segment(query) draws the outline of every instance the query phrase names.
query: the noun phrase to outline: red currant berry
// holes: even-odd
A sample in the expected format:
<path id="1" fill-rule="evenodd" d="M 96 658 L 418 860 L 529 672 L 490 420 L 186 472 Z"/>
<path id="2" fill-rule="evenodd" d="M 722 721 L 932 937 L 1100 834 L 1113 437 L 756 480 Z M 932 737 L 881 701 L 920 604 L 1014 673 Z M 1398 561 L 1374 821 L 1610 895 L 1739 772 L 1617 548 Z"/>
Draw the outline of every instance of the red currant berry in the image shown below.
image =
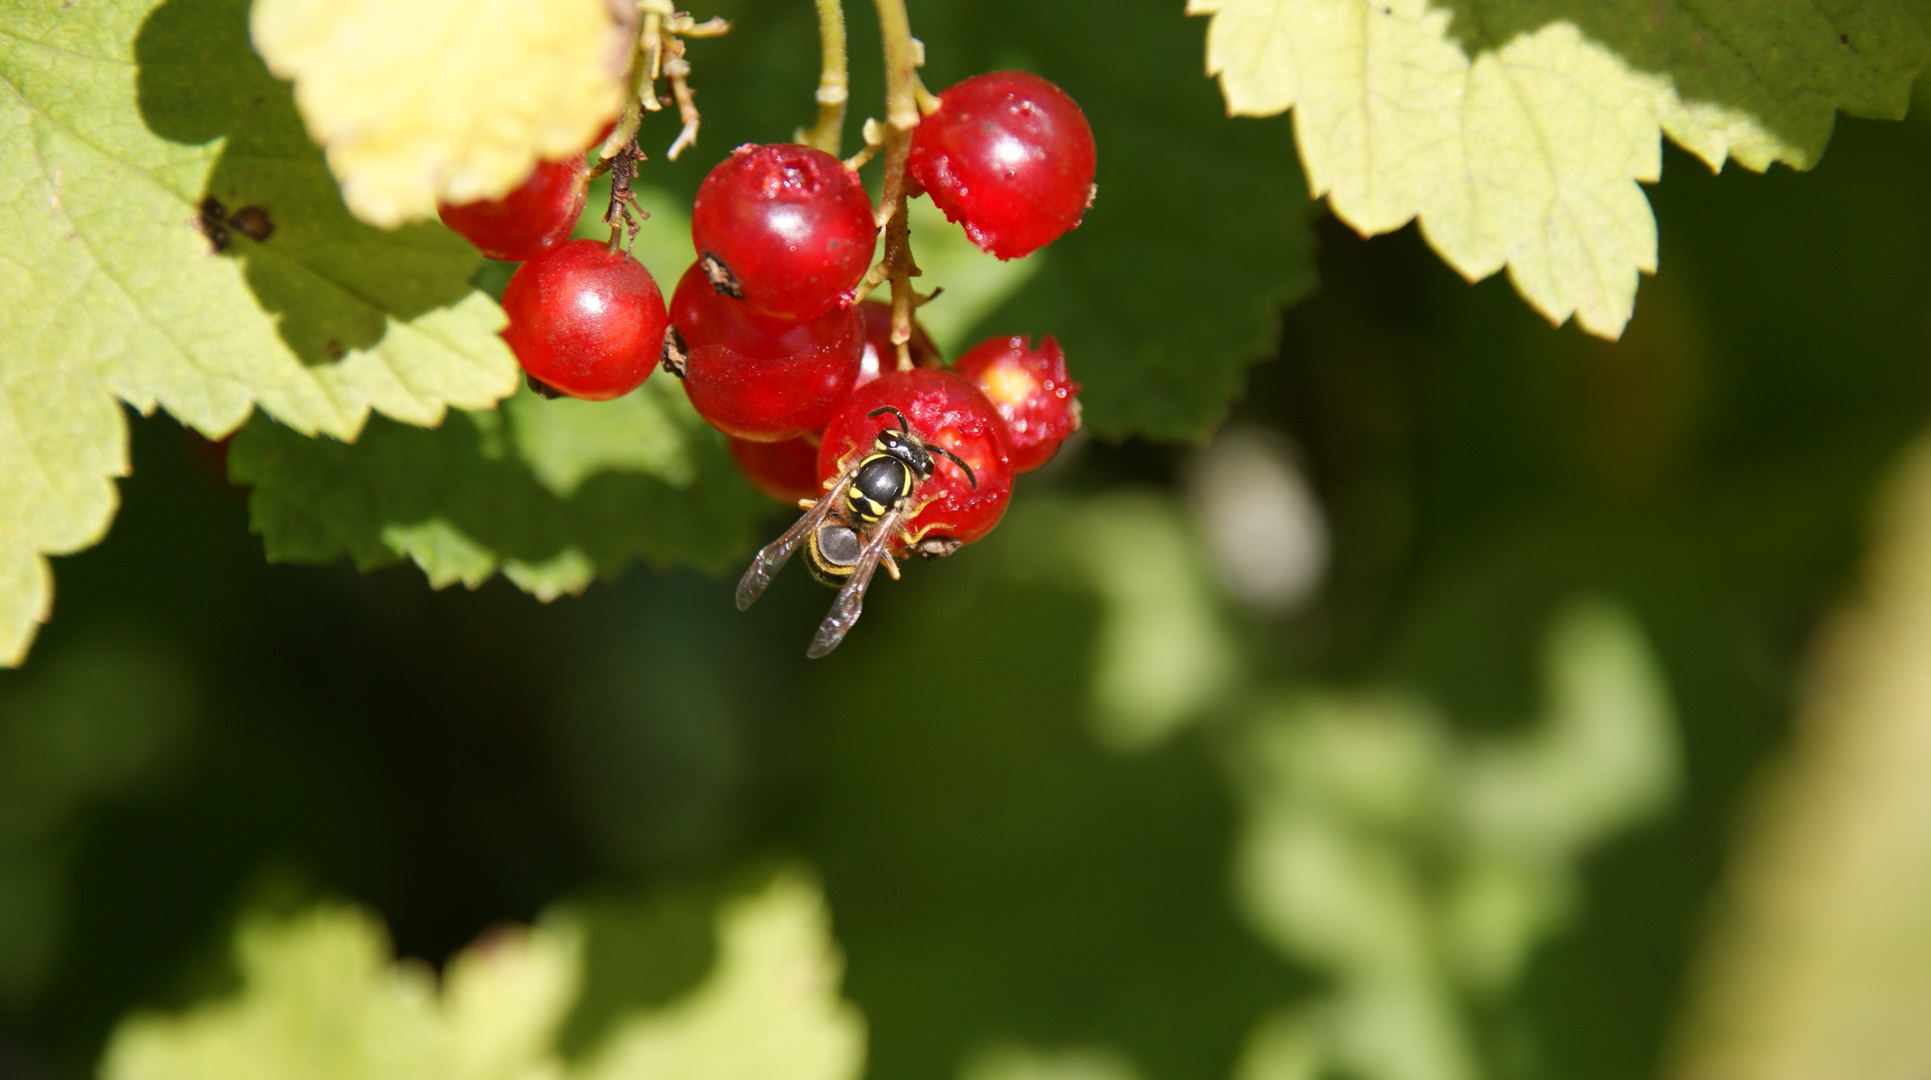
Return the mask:
<path id="1" fill-rule="evenodd" d="M 779 502 L 794 506 L 800 499 L 812 499 L 822 494 L 817 475 L 817 445 L 804 437 L 775 442 L 756 442 L 726 436 L 731 456 L 744 476 L 761 492 Z"/>
<path id="2" fill-rule="evenodd" d="M 444 224 L 472 242 L 486 258 L 519 262 L 534 259 L 562 244 L 575 228 L 585 204 L 587 192 L 587 170 L 581 155 L 563 161 L 539 163 L 528 179 L 501 199 L 439 206 L 439 215 Z"/>
<path id="3" fill-rule="evenodd" d="M 865 340 L 863 358 L 855 386 L 861 386 L 877 378 L 882 371 L 894 370 L 897 364 L 896 349 L 891 340 L 892 326 L 892 309 L 889 304 L 868 300 L 857 306 L 864 320 Z M 911 361 L 917 367 L 937 367 L 943 364 L 942 355 L 921 325 L 914 319 L 909 347 Z"/>
<path id="4" fill-rule="evenodd" d="M 972 469 L 976 489 L 958 465 L 941 455 L 935 455 L 933 476 L 921 484 L 914 499 L 923 506 L 904 526 L 915 542 L 924 542 L 937 551 L 983 538 L 998 523 L 1010 498 L 1012 479 L 1003 421 L 987 398 L 966 380 L 941 369 L 917 368 L 906 371 L 891 371 L 852 392 L 825 429 L 819 450 L 818 478 L 821 483 L 840 476 L 870 450 L 883 427 L 897 423 L 891 416 L 873 417 L 867 414 L 887 405 L 900 409 L 920 439 L 954 453 Z"/>
<path id="5" fill-rule="evenodd" d="M 738 438 L 771 442 L 794 438 L 823 425 L 851 390 L 858 373 L 864 345 L 863 320 L 855 309 L 834 309 L 808 321 L 796 322 L 762 319 L 712 289 L 701 266 L 694 265 L 682 276 L 672 297 L 671 319 L 682 341 L 686 393 L 697 412 L 718 429 Z"/>
<path id="6" fill-rule="evenodd" d="M 1013 473 L 1027 473 L 1045 464 L 1080 423 L 1079 384 L 1069 380 L 1062 350 L 1052 336 L 1045 337 L 1035 350 L 1027 336 L 987 339 L 963 355 L 952 370 L 978 387 L 994 405 L 1006 424 Z"/>
<path id="7" fill-rule="evenodd" d="M 939 94 L 940 106 L 914 129 L 909 161 L 910 173 L 951 221 L 962 223 L 969 237 L 981 248 L 1005 260 L 1025 256 L 1076 226 L 1092 199 L 1096 154 L 1092 132 L 1080 108 L 1065 92 L 1047 80 L 1025 72 L 997 71 L 968 78 Z"/>
<path id="8" fill-rule="evenodd" d="M 504 290 L 502 305 L 510 320 L 502 333 L 525 371 L 533 378 L 567 395 L 592 400 L 606 400 L 627 394 L 643 382 L 659 360 L 668 317 L 659 288 L 645 268 L 627 255 L 609 252 L 602 241 L 576 240 L 518 268 Z"/>
<path id="9" fill-rule="evenodd" d="M 718 292 L 741 299 L 747 307 L 767 317 L 796 320 L 812 318 L 848 303 L 848 296 L 869 268 L 877 235 L 872 206 L 855 173 L 829 154 L 803 146 L 746 144 L 714 168 L 699 188 L 692 211 L 692 238 Z"/>

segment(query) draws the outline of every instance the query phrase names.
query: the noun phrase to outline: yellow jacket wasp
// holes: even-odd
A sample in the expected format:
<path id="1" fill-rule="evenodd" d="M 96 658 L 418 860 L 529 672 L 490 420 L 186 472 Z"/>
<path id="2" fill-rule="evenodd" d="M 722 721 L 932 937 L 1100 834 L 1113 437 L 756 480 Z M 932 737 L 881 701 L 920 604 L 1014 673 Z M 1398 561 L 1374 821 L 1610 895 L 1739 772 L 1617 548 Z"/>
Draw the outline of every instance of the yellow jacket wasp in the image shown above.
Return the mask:
<path id="1" fill-rule="evenodd" d="M 867 414 L 869 420 L 890 413 L 898 426 L 881 428 L 870 451 L 854 463 L 817 500 L 800 503 L 807 512 L 779 538 L 759 552 L 736 587 L 736 605 L 741 610 L 748 609 L 802 544 L 811 573 L 829 585 L 844 583 L 806 653 L 816 659 L 835 649 L 860 617 L 864 594 L 881 560 L 895 580 L 900 573 L 888 548 L 895 539 L 910 543 L 901 528 L 918 510 L 915 500 L 920 485 L 934 474 L 936 454 L 951 460 L 976 490 L 978 481 L 971 468 L 955 454 L 918 436 L 900 410 L 888 404 Z"/>

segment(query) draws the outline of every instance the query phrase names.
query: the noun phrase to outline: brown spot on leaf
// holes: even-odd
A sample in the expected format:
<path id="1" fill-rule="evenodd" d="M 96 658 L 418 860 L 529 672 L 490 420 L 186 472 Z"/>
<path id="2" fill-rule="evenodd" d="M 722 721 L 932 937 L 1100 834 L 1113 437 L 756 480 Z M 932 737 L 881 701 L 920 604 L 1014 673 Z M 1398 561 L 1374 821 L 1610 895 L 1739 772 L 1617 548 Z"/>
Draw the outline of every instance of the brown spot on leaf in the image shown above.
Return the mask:
<path id="1" fill-rule="evenodd" d="M 323 347 L 325 353 L 332 360 L 340 360 L 345 356 L 346 351 L 340 342 L 332 338 L 325 341 Z"/>
<path id="2" fill-rule="evenodd" d="M 225 208 L 221 202 L 212 196 L 206 196 L 198 207 L 197 224 L 200 230 L 207 239 L 215 253 L 221 253 L 229 247 L 230 239 L 225 226 Z"/>
<path id="3" fill-rule="evenodd" d="M 276 227 L 265 206 L 259 205 L 250 205 L 239 208 L 229 219 L 228 225 L 257 242 L 265 242 L 274 232 Z"/>

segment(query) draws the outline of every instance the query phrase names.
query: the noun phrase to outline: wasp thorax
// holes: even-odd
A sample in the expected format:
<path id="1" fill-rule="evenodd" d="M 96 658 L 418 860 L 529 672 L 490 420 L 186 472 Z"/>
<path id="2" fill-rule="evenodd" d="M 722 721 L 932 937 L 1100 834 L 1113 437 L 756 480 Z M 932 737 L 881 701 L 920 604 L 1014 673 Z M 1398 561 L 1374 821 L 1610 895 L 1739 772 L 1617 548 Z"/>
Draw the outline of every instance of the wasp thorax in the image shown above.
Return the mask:
<path id="1" fill-rule="evenodd" d="M 880 519 L 895 505 L 909 497 L 921 476 L 899 456 L 882 452 L 868 456 L 858 467 L 845 497 L 852 517 L 861 523 L 869 524 Z"/>

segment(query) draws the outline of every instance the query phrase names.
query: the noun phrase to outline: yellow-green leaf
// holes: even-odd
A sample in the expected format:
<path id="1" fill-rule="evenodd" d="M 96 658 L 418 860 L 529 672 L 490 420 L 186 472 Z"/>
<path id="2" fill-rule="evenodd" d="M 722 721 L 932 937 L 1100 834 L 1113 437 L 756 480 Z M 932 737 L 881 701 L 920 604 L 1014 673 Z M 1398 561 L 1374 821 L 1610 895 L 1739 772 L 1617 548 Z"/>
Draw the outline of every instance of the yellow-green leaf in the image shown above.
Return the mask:
<path id="1" fill-rule="evenodd" d="M 620 6 L 600 0 L 407 0 L 257 0 L 250 20 L 255 44 L 276 74 L 295 81 L 298 106 L 313 138 L 323 145 L 350 209 L 362 220 L 384 227 L 435 216 L 437 201 L 460 202 L 502 195 L 522 180 L 539 159 L 558 160 L 582 151 L 620 107 L 629 30 L 611 17 Z"/>
<path id="2" fill-rule="evenodd" d="M 104 1080 L 243 1080 L 250 1077 L 307 1080 L 541 1080 L 559 1075 L 552 1048 L 555 1031 L 579 986 L 579 942 L 573 931 L 513 929 L 488 936 L 452 960 L 440 995 L 432 972 L 415 963 L 394 963 L 383 928 L 369 914 L 347 907 L 323 907 L 288 922 L 253 924 L 239 939 L 243 992 L 178 1016 L 134 1017 L 117 1028 L 99 1071 Z"/>
<path id="3" fill-rule="evenodd" d="M 0 10 L 0 280 L 0 505 L 0 664 L 18 663 L 51 602 L 51 573 L 43 556 L 82 549 L 103 535 L 117 506 L 114 478 L 128 473 L 125 425 L 115 398 L 148 412 L 159 406 L 211 437 L 233 431 L 257 404 L 295 430 L 353 439 L 372 409 L 412 424 L 437 424 L 447 405 L 486 407 L 515 388 L 516 367 L 497 335 L 501 311 L 468 283 L 480 260 L 459 238 L 433 225 L 384 233 L 351 219 L 320 156 L 303 132 L 287 87 L 271 78 L 248 45 L 245 10 L 238 0 L 107 0 L 83 5 L 42 0 Z"/>
<path id="4" fill-rule="evenodd" d="M 1826 6 L 1803 0 L 1745 0 L 1714 5 L 1658 0 L 1189 0 L 1189 13 L 1214 15 L 1208 41 L 1208 73 L 1219 77 L 1231 113 L 1268 116 L 1291 108 L 1311 190 L 1364 235 L 1392 231 L 1414 220 L 1443 259 L 1473 281 L 1505 267 L 1525 300 L 1554 323 L 1572 317 L 1590 333 L 1616 338 L 1632 313 L 1639 273 L 1656 269 L 1656 225 L 1639 183 L 1659 180 L 1663 133 L 1717 169 L 1729 156 L 1759 171 L 1775 161 L 1806 169 L 1822 154 L 1837 109 L 1870 116 L 1902 116 L 1913 76 L 1931 53 L 1921 13 L 1904 0 Z"/>
<path id="5" fill-rule="evenodd" d="M 843 961 L 829 934 L 828 916 L 818 891 L 798 878 L 786 874 L 757 896 L 736 903 L 719 917 L 719 959 L 705 982 L 689 995 L 661 1012 L 643 1014 L 620 1025 L 603 1050 L 578 1074 L 578 1080 L 856 1080 L 864 1065 L 864 1020 L 855 1007 L 838 996 Z"/>

